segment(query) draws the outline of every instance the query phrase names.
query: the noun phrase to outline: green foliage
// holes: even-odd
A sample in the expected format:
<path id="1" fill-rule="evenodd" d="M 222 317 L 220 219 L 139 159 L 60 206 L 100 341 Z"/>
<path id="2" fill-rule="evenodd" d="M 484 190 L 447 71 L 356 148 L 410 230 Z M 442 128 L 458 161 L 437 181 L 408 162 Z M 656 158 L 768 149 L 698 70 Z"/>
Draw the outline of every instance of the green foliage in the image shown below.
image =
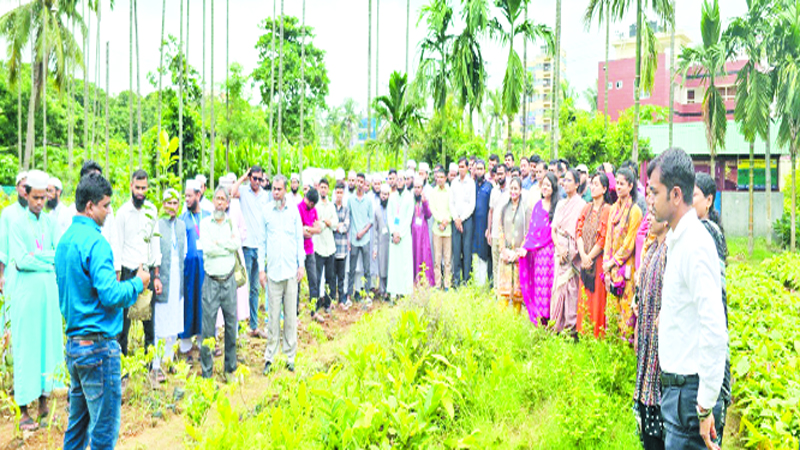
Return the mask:
<path id="1" fill-rule="evenodd" d="M 785 189 L 783 193 L 783 206 L 782 213 L 778 220 L 773 224 L 773 228 L 778 237 L 779 245 L 784 249 L 788 248 L 790 244 L 791 228 L 791 220 L 792 198 L 790 190 Z M 796 192 L 795 204 L 797 208 L 797 215 L 800 216 L 800 192 Z M 790 172 L 784 176 L 784 186 L 791 186 L 792 181 Z M 800 172 L 795 174 L 795 181 L 796 186 L 800 180 Z M 795 237 L 799 237 L 798 230 L 795 230 Z"/>
<path id="2" fill-rule="evenodd" d="M 390 94 L 382 96 L 376 98 L 374 107 L 378 118 L 382 119 L 388 123 L 380 135 L 380 141 L 393 156 L 396 164 L 400 148 L 410 145 L 412 131 L 420 126 L 421 117 L 418 111 L 419 106 L 413 101 L 408 93 L 407 75 L 393 72 L 390 78 L 389 87 Z"/>
<path id="3" fill-rule="evenodd" d="M 261 35 L 256 45 L 259 55 L 259 65 L 253 73 L 253 79 L 260 83 L 260 87 L 262 103 L 269 108 L 274 108 L 277 118 L 277 100 L 281 96 L 283 110 L 282 127 L 284 136 L 291 142 L 297 142 L 299 137 L 300 121 L 300 99 L 305 91 L 305 109 L 306 113 L 304 131 L 306 142 L 312 142 L 314 137 L 313 116 L 307 113 L 317 108 L 322 109 L 326 107 L 325 98 L 328 93 L 329 80 L 324 60 L 325 52 L 313 46 L 313 28 L 308 26 L 301 27 L 296 17 L 286 16 L 284 22 L 283 63 L 283 78 L 282 95 L 278 81 L 280 34 L 275 37 L 275 52 L 272 51 L 272 39 L 273 19 L 267 18 L 261 24 L 266 33 Z M 301 80 L 301 42 L 305 38 L 305 78 Z M 274 98 L 270 97 L 270 76 L 274 63 L 275 75 L 271 78 L 274 85 Z M 277 119 L 275 121 L 275 133 L 277 133 Z M 280 27 L 279 23 L 274 26 L 277 31 Z"/>
<path id="4" fill-rule="evenodd" d="M 473 134 L 468 125 L 463 119 L 462 109 L 457 106 L 451 95 L 442 110 L 434 113 L 433 117 L 425 125 L 416 142 L 412 143 L 410 157 L 420 161 L 439 162 L 446 166 L 449 162 L 457 160 L 461 156 L 477 155 L 485 158 L 487 153 L 485 143 L 481 137 Z"/>
<path id="5" fill-rule="evenodd" d="M 260 447 L 349 449 L 354 448 L 594 448 L 635 449 L 639 445 L 629 404 L 635 363 L 633 352 L 616 340 L 598 341 L 589 338 L 577 344 L 531 325 L 529 321 L 488 301 L 483 292 L 470 287 L 457 294 L 425 291 L 395 307 L 366 316 L 344 337 L 342 352 L 333 363 L 290 378 L 277 376 L 252 414 L 242 420 L 223 420 L 207 428 L 202 436 L 195 435 L 199 449 L 243 449 Z M 223 416 L 238 417 L 225 403 L 211 407 Z"/>
<path id="6" fill-rule="evenodd" d="M 800 357 L 800 319 L 797 314 L 798 294 L 784 290 L 782 283 L 797 284 L 797 257 L 783 254 L 765 262 L 763 267 L 740 265 L 733 266 L 727 275 L 730 318 L 729 334 L 733 383 L 733 395 L 736 400 L 736 410 L 741 416 L 741 430 L 746 447 L 761 448 L 797 448 L 800 431 Z M 789 276 L 779 275 L 780 281 L 768 275 L 781 273 L 791 267 Z"/>

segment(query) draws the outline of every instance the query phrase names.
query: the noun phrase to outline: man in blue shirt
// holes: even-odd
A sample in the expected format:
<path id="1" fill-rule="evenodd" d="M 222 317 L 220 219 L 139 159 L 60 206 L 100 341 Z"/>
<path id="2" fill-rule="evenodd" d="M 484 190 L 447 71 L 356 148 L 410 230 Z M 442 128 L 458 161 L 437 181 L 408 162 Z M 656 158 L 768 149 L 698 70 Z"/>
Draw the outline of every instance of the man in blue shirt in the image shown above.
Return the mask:
<path id="1" fill-rule="evenodd" d="M 120 347 L 115 338 L 122 330 L 122 310 L 133 305 L 138 295 L 150 281 L 150 274 L 140 267 L 134 279 L 123 282 L 117 281 L 111 247 L 99 231 L 110 209 L 111 184 L 99 174 L 89 174 L 81 179 L 76 192 L 77 213 L 70 227 L 62 237 L 56 250 L 55 263 L 60 308 L 66 323 L 66 359 L 71 381 L 69 394 L 70 418 L 63 445 L 64 450 L 85 449 L 90 442 L 93 449 L 113 448 L 116 444 L 120 423 L 121 389 Z"/>

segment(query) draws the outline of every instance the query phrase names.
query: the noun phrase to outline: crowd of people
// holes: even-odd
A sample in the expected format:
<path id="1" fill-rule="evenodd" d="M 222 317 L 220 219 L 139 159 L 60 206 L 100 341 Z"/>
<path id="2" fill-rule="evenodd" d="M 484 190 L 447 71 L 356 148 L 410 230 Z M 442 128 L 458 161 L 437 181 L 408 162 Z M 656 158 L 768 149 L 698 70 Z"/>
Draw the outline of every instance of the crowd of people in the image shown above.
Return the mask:
<path id="1" fill-rule="evenodd" d="M 695 173 L 691 160 L 682 150 L 670 149 L 648 164 L 648 189 L 640 181 L 638 164 L 626 162 L 616 169 L 606 162 L 592 172 L 583 163 L 572 168 L 566 159 L 546 161 L 538 157 L 463 157 L 446 167 L 409 161 L 405 169 L 371 174 L 336 169 L 318 177 L 270 176 L 257 164 L 239 177 L 231 173 L 220 178 L 217 189 L 207 196 L 205 176 L 186 181 L 183 194 L 170 188 L 163 193 L 161 212 L 148 200 L 149 174 L 139 169 L 131 177 L 129 199 L 115 212 L 110 205 L 111 187 L 94 161 L 84 164 L 73 207 L 61 204 L 62 182 L 38 170 L 17 175 L 18 201 L 5 209 L 0 220 L 0 287 L 8 301 L 14 363 L 14 396 L 22 411 L 22 429 L 35 429 L 48 415 L 47 397 L 59 382 L 53 375 L 65 359 L 70 375 L 70 421 L 63 448 L 85 448 L 87 443 L 115 442 L 119 427 L 120 353 L 129 354 L 130 309 L 147 287 L 153 292 L 150 314 L 143 321 L 145 349 L 164 348 L 153 359 L 151 375 L 154 383 L 165 382 L 174 355 L 191 360 L 198 348 L 202 377 L 213 377 L 213 357 L 224 357 L 224 378 L 236 371 L 238 322 L 247 321 L 249 338 L 266 340 L 263 374 L 271 373 L 280 342 L 288 371 L 295 371 L 301 284 L 307 282 L 309 315 L 319 323 L 336 318 L 331 309 L 370 308 L 373 301 L 394 302 L 419 288 L 460 289 L 469 282 L 489 289 L 501 304 L 520 315 L 524 310 L 530 322 L 578 340 L 580 333 L 619 336 L 634 346 L 638 361 L 634 406 L 644 448 L 713 448 L 720 443 L 730 391 L 724 283 L 726 244 L 714 202 L 716 190 L 712 177 Z M 223 333 L 223 349 L 201 344 Z M 38 424 L 26 406 L 39 399 Z M 66 321 L 66 347 L 60 316 Z"/>

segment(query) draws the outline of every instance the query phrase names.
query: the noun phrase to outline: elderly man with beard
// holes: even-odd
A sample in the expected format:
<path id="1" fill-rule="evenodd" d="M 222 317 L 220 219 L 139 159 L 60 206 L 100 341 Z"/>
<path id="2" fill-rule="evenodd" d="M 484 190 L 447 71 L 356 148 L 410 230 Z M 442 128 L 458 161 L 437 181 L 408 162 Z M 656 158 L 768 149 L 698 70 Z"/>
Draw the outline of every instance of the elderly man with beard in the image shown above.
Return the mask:
<path id="1" fill-rule="evenodd" d="M 381 297 L 386 298 L 386 291 L 388 272 L 388 262 L 390 237 L 388 225 L 387 205 L 391 190 L 388 184 L 382 184 L 381 186 L 378 206 L 375 210 L 375 222 L 373 227 L 376 236 L 372 244 L 372 256 L 373 260 L 377 261 L 378 293 Z"/>
<path id="2" fill-rule="evenodd" d="M 235 265 L 236 254 L 241 246 L 241 241 L 238 231 L 226 213 L 231 198 L 225 188 L 218 187 L 214 194 L 215 211 L 211 217 L 206 217 L 201 223 L 201 239 L 206 277 L 204 281 L 202 299 L 203 320 L 202 341 L 215 336 L 217 312 L 221 308 L 224 320 L 224 371 L 226 381 L 237 368 L 236 348 L 237 326 L 236 280 L 233 274 Z M 200 349 L 202 376 L 207 379 L 213 375 L 213 361 L 210 348 L 203 344 Z M 260 250 L 258 259 L 263 260 L 263 254 Z"/>
<path id="3" fill-rule="evenodd" d="M 184 264 L 184 276 L 183 329 L 179 336 L 180 340 L 179 351 L 181 355 L 187 355 L 192 349 L 192 338 L 202 334 L 202 290 L 205 274 L 203 267 L 203 253 L 200 241 L 201 232 L 200 225 L 205 218 L 211 215 L 200 207 L 201 185 L 195 180 L 190 180 L 186 183 L 185 196 L 185 209 L 179 218 L 183 221 L 186 231 L 186 252 Z"/>
<path id="4" fill-rule="evenodd" d="M 12 352 L 14 363 L 14 399 L 21 411 L 20 428 L 24 430 L 33 430 L 38 426 L 28 413 L 27 405 L 39 399 L 39 420 L 47 419 L 49 412 L 46 399 L 57 384 L 55 377 L 56 371 L 64 362 L 62 329 L 54 264 L 57 241 L 57 227 L 54 220 L 43 211 L 46 203 L 49 176 L 42 171 L 34 170 L 28 173 L 26 190 L 28 206 L 17 225 L 10 229 L 8 259 L 18 271 L 9 296 L 14 299 L 10 306 L 12 343 Z"/>
<path id="5" fill-rule="evenodd" d="M 509 194 L 507 189 L 506 176 L 507 168 L 504 164 L 500 164 L 495 167 L 496 171 L 495 176 L 495 186 L 492 190 L 489 203 L 488 226 L 486 233 L 487 242 L 491 247 L 492 258 L 493 278 L 497 280 L 497 271 L 501 247 L 500 240 L 500 228 L 501 212 L 503 207 L 509 200 Z"/>
<path id="6" fill-rule="evenodd" d="M 64 233 L 71 223 L 74 214 L 61 202 L 61 196 L 63 189 L 62 181 L 55 177 L 51 177 L 48 182 L 47 195 L 46 210 L 53 220 L 57 228 L 57 239 Z"/>
<path id="7" fill-rule="evenodd" d="M 269 308 L 276 316 L 269 321 L 267 345 L 265 351 L 265 363 L 263 375 L 270 374 L 279 341 L 283 342 L 283 350 L 287 357 L 287 369 L 294 373 L 297 348 L 297 304 L 299 283 L 304 275 L 305 254 L 303 244 L 303 232 L 301 219 L 296 208 L 287 204 L 284 194 L 286 185 L 286 178 L 279 174 L 273 181 L 273 201 L 267 209 L 265 215 L 265 237 L 261 245 L 261 255 L 267 252 L 271 255 L 267 262 L 266 271 L 261 271 L 259 276 L 262 286 L 267 286 L 270 302 Z M 283 336 L 279 339 L 280 327 L 279 311 L 283 311 Z"/>
<path id="8" fill-rule="evenodd" d="M 452 186 L 452 183 L 455 178 L 458 177 L 459 171 L 458 164 L 454 162 L 451 162 L 448 167 L 447 180 L 449 186 Z"/>
<path id="9" fill-rule="evenodd" d="M 150 230 L 155 229 L 158 212 L 155 206 L 145 198 L 148 191 L 148 174 L 143 170 L 139 169 L 133 173 L 130 186 L 131 192 L 131 199 L 120 208 L 117 217 L 117 230 L 120 241 L 122 270 L 120 278 L 121 282 L 136 277 L 138 267 L 143 266 L 151 271 L 152 288 L 155 295 L 161 295 L 162 289 L 162 284 L 159 278 L 160 272 L 161 256 L 159 236 L 153 235 L 149 243 L 145 241 L 145 236 L 151 236 Z M 123 319 L 123 328 L 118 340 L 123 354 L 128 356 L 128 336 L 131 323 L 126 308 Z M 154 337 L 153 320 L 143 321 L 146 349 L 155 344 Z"/>

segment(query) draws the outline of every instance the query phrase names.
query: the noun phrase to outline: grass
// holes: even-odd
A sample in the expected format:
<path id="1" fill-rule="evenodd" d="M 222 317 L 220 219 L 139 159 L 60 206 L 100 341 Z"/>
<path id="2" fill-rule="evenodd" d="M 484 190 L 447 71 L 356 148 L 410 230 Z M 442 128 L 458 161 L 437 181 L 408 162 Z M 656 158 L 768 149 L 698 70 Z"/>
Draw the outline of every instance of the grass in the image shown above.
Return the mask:
<path id="1" fill-rule="evenodd" d="M 753 255 L 750 256 L 748 250 L 748 237 L 734 237 L 727 240 L 729 252 L 729 264 L 744 263 L 744 264 L 753 265 L 759 264 L 764 260 L 770 257 L 783 252 L 777 245 L 768 246 L 765 238 L 755 238 Z"/>

